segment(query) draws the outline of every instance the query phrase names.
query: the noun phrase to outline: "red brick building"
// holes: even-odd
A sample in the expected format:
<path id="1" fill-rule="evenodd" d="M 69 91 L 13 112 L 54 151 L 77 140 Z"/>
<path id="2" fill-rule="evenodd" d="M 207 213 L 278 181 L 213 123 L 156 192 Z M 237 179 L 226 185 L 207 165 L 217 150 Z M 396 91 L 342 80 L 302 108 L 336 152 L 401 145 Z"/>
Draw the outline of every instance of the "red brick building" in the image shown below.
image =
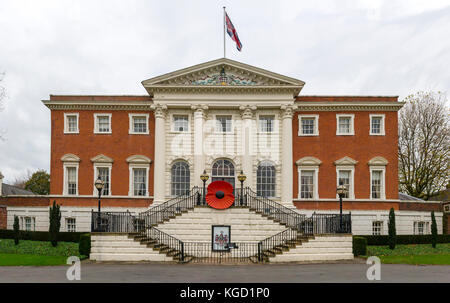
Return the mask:
<path id="1" fill-rule="evenodd" d="M 51 110 L 51 189 L 48 203 L 55 201 L 63 206 L 63 229 L 90 230 L 90 211 L 96 209 L 98 202 L 94 181 L 100 176 L 107 185 L 102 197 L 103 210 L 140 212 L 182 194 L 194 186 L 201 186 L 200 174 L 204 171 L 210 176 L 209 181 L 224 180 L 238 188 L 237 174 L 241 171 L 247 176 L 246 184 L 259 195 L 267 197 L 301 213 L 338 211 L 340 202 L 335 190 L 340 183 L 348 189 L 343 206 L 345 212 L 352 212 L 353 231 L 357 234 L 386 234 L 388 210 L 393 207 L 398 213 L 398 234 L 429 233 L 431 209 L 439 210 L 439 204 L 417 201 L 413 203 L 399 199 L 397 148 L 398 125 L 397 112 L 403 106 L 396 96 L 304 96 L 300 94 L 305 82 L 228 59 L 218 59 L 153 78 L 142 82 L 148 94 L 141 96 L 116 96 L 52 95 L 42 103 Z M 10 213 L 35 212 L 36 229 L 46 229 L 45 205 L 32 209 L 17 196 Z M 442 213 L 438 212 L 436 218 L 442 222 Z M 8 216 L 8 228 L 13 224 Z"/>

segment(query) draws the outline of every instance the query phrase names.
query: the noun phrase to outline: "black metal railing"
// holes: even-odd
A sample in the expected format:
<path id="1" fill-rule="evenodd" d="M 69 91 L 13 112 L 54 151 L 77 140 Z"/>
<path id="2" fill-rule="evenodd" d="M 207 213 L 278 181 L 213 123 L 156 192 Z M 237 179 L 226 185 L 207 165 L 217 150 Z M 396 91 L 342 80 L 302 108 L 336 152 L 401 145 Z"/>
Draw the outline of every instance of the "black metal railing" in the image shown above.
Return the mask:
<path id="1" fill-rule="evenodd" d="M 265 239 L 259 242 L 258 253 L 258 260 L 261 262 L 265 260 L 265 258 L 276 255 L 276 254 L 288 249 L 293 246 L 297 243 L 298 233 L 297 231 L 289 228 L 283 231 Z"/>
<path id="2" fill-rule="evenodd" d="M 105 212 L 91 211 L 91 231 L 94 232 L 137 232 L 137 216 L 129 212 Z"/>
<path id="3" fill-rule="evenodd" d="M 139 227 L 142 228 L 152 226 L 174 217 L 182 213 L 194 208 L 195 205 L 201 205 L 202 197 L 202 191 L 199 187 L 195 187 L 185 195 L 176 197 L 160 205 L 153 207 L 146 211 L 139 214 Z"/>
<path id="4" fill-rule="evenodd" d="M 257 194 L 247 187 L 242 192 L 238 190 L 238 194 L 236 195 L 235 206 L 237 202 L 240 206 L 246 206 L 255 211 L 286 225 L 286 226 L 296 230 L 300 230 L 301 224 L 306 218 L 306 216 L 286 207 L 282 205 L 278 202 L 271 200 L 269 198 L 257 196 Z"/>
<path id="5" fill-rule="evenodd" d="M 143 242 L 149 244 L 155 249 L 163 253 L 174 258 L 175 260 L 179 260 L 180 262 L 184 262 L 185 258 L 184 242 L 168 234 L 161 231 L 155 227 L 150 226 L 139 233 L 141 241 L 145 241 Z"/>
<path id="6" fill-rule="evenodd" d="M 342 214 L 342 226 L 341 223 L 341 218 L 339 214 L 315 214 L 315 212 L 312 216 L 301 223 L 301 229 L 302 233 L 309 235 L 333 234 L 344 233 L 348 234 L 352 232 L 351 214 Z"/>
<path id="7" fill-rule="evenodd" d="M 255 263 L 259 262 L 258 257 L 258 242 L 240 242 L 232 243 L 231 248 L 221 251 L 216 251 L 212 250 L 212 242 L 184 242 L 184 250 L 186 262 L 197 263 Z"/>

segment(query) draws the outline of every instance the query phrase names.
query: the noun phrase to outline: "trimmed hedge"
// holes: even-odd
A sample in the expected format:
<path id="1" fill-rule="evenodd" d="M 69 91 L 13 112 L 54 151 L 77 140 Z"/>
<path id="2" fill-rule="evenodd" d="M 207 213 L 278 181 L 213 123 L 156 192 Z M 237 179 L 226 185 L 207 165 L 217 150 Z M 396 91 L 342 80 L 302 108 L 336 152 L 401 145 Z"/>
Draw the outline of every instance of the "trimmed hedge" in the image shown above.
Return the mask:
<path id="1" fill-rule="evenodd" d="M 50 241 L 50 233 L 45 231 L 19 231 L 19 240 L 45 241 Z M 78 243 L 80 239 L 80 235 L 85 234 L 85 232 L 59 232 L 58 237 L 58 241 L 67 242 L 73 242 Z M 0 239 L 14 239 L 14 230 L 0 230 Z"/>
<path id="2" fill-rule="evenodd" d="M 88 232 L 87 234 L 84 234 L 80 235 L 79 246 L 79 254 L 82 255 L 89 257 L 91 248 L 91 236 Z"/>
<path id="3" fill-rule="evenodd" d="M 432 244 L 432 235 L 396 235 L 396 244 Z M 384 246 L 389 245 L 389 235 L 357 235 L 356 237 L 363 237 L 367 239 L 367 245 L 372 246 Z M 450 235 L 437 235 L 437 243 L 450 243 Z"/>
<path id="4" fill-rule="evenodd" d="M 366 255 L 367 253 L 367 239 L 364 237 L 359 236 L 355 236 L 354 238 L 353 236 L 353 252 L 354 256 Z"/>

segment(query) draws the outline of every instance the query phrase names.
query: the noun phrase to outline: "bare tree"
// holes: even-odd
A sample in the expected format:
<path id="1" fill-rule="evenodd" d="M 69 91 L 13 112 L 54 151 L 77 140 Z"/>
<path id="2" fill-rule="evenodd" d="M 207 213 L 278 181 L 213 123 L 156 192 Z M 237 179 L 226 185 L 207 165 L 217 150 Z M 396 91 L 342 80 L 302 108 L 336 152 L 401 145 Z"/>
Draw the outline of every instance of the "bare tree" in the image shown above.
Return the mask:
<path id="1" fill-rule="evenodd" d="M 28 180 L 30 180 L 32 176 L 32 172 L 29 170 L 28 169 L 26 173 L 21 175 L 21 176 L 15 178 L 12 185 L 20 188 L 25 189 L 25 186 Z"/>
<path id="2" fill-rule="evenodd" d="M 410 195 L 427 200 L 432 195 L 445 188 L 449 181 L 450 169 L 450 113 L 449 109 L 446 105 L 447 100 L 444 94 L 440 92 L 419 92 L 405 98 L 406 105 L 401 109 L 399 119 L 399 144 L 398 148 L 399 164 L 399 175 L 400 189 Z"/>

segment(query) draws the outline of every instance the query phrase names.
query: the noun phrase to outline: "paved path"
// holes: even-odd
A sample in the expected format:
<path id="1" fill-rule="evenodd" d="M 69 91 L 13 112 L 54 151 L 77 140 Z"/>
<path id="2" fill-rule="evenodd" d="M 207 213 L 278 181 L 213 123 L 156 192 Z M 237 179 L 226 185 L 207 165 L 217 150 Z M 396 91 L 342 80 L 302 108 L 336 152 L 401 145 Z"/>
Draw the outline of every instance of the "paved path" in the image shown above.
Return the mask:
<path id="1" fill-rule="evenodd" d="M 366 272 L 369 266 L 364 263 L 356 261 L 351 263 L 331 264 L 318 264 L 240 265 L 168 264 L 157 264 L 145 263 L 135 264 L 105 263 L 94 263 L 84 260 L 81 264 L 81 282 L 171 282 L 186 283 L 209 282 L 239 282 L 250 283 L 279 282 L 283 283 L 290 282 L 373 282 L 366 279 Z M 450 282 L 450 266 L 422 266 L 381 264 L 381 282 Z M 0 267 L 0 282 L 74 282 L 66 280 L 66 271 L 70 266 L 29 267 Z"/>

